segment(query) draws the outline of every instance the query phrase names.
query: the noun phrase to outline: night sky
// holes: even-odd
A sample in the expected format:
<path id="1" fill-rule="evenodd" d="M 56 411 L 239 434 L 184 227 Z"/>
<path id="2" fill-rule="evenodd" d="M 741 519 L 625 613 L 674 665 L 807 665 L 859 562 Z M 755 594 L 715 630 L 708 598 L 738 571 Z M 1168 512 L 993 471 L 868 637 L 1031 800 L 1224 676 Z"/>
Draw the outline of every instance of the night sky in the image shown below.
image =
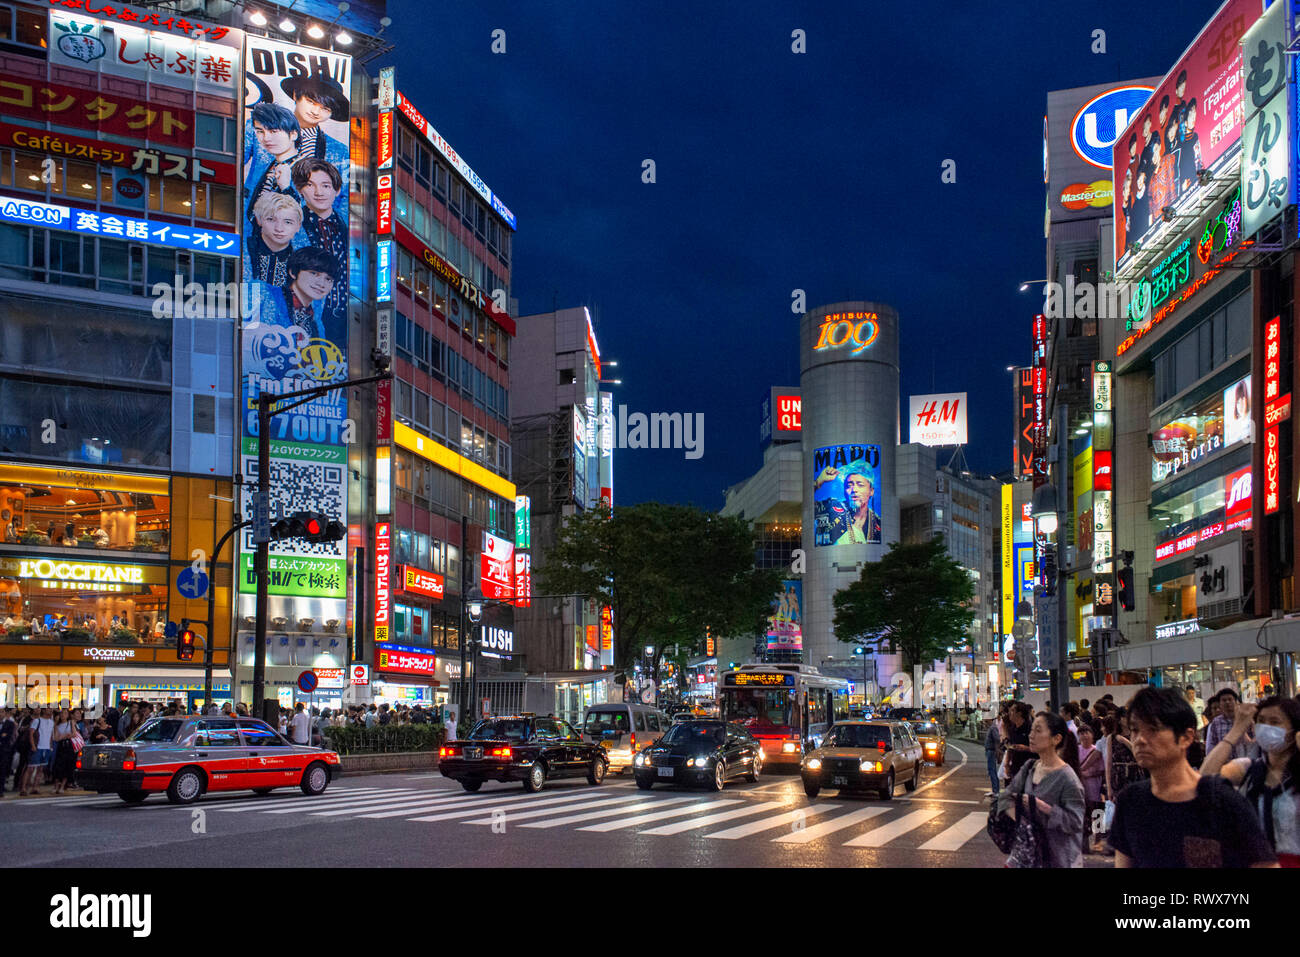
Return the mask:
<path id="1" fill-rule="evenodd" d="M 688 462 L 681 451 L 615 450 L 615 504 L 657 500 L 720 508 L 724 490 L 759 467 L 759 407 L 769 385 L 798 385 L 797 317 L 790 310 L 792 289 L 805 289 L 809 307 L 852 298 L 886 302 L 900 313 L 903 417 L 909 394 L 966 390 L 970 395 L 970 467 L 985 474 L 1009 468 L 1013 430 L 1010 365 L 1028 362 L 1030 318 L 1041 308 L 1041 285 L 1019 294 L 1019 282 L 1044 276 L 1042 126 L 1047 91 L 1165 73 L 1220 4 L 1214 0 L 989 5 L 777 2 L 481 2 L 431 6 L 417 0 L 389 0 L 395 52 L 366 66 L 396 65 L 398 85 L 517 216 L 512 287 L 522 315 L 581 305 L 591 308 L 603 357 L 618 359 L 616 402 L 635 412 L 704 412 L 704 456 Z M 790 52 L 795 28 L 806 31 L 807 54 Z M 940 182 L 943 160 L 956 161 L 956 183 Z M 489 50 L 497 27 L 506 31 L 506 54 Z M 640 180 L 646 157 L 656 162 L 657 183 Z M 1090 52 L 1096 29 L 1106 31 L 1106 54 Z"/>

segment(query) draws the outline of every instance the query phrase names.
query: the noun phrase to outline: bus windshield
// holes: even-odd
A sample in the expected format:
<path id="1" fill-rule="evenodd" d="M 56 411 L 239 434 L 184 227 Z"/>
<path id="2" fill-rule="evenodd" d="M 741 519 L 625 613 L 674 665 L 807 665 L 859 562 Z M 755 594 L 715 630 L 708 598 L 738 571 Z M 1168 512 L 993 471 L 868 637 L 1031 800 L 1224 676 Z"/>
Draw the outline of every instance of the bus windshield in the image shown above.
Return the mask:
<path id="1" fill-rule="evenodd" d="M 748 687 L 746 688 L 724 688 L 725 719 L 740 725 L 751 733 L 776 728 L 789 728 L 792 723 L 791 694 L 788 688 L 772 689 Z"/>

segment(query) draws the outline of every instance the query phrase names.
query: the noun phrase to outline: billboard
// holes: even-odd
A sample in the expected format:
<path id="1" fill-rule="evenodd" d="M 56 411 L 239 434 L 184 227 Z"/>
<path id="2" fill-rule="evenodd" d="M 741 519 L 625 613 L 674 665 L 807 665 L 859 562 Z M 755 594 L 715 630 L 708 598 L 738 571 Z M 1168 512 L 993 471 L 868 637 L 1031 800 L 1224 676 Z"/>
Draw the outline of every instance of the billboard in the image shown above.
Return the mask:
<path id="1" fill-rule="evenodd" d="M 599 470 L 600 492 L 599 498 L 601 507 L 607 509 L 612 507 L 612 459 L 615 423 L 612 392 L 600 392 L 601 421 L 600 428 L 600 459 Z"/>
<path id="2" fill-rule="evenodd" d="M 246 515 L 257 476 L 257 397 L 264 391 L 280 396 L 345 380 L 348 373 L 349 209 L 351 56 L 249 35 L 246 39 L 242 163 L 243 201 L 239 223 L 244 237 L 242 280 L 251 287 L 256 308 L 243 327 L 241 349 L 243 420 L 241 457 Z M 259 438 L 271 444 L 271 520 L 294 511 L 317 511 L 347 523 L 346 400 L 342 391 L 323 396 L 272 419 L 270 435 Z M 306 561 L 327 566 L 338 585 L 327 593 L 338 602 L 302 610 L 315 617 L 346 619 L 346 541 L 309 545 L 299 540 L 272 543 L 273 564 Z M 241 559 L 250 563 L 255 547 L 249 529 L 241 537 Z M 281 594 L 301 598 L 321 594 L 296 585 Z M 256 583 L 241 575 L 240 592 L 254 592 Z"/>
<path id="3" fill-rule="evenodd" d="M 513 543 L 485 531 L 482 552 L 480 558 L 480 582 L 484 598 L 512 601 L 514 597 L 515 568 Z"/>
<path id="4" fill-rule="evenodd" d="M 816 546 L 855 544 L 877 544 L 882 541 L 880 519 L 881 486 L 880 475 L 881 450 L 879 445 L 831 445 L 815 450 L 812 474 L 814 494 L 814 541 Z"/>
<path id="5" fill-rule="evenodd" d="M 531 548 L 531 496 L 517 495 L 515 501 L 515 547 L 523 549 Z"/>
<path id="6" fill-rule="evenodd" d="M 1034 445 L 1034 417 L 1035 407 L 1032 388 L 1033 384 L 1033 369 L 1026 367 L 1019 367 L 1014 370 L 1014 389 L 1016 436 L 1014 443 L 1014 454 L 1013 473 L 1019 477 L 1026 477 L 1033 474 Z"/>
<path id="7" fill-rule="evenodd" d="M 909 398 L 910 442 L 930 446 L 945 446 L 964 445 L 968 443 L 967 393 L 954 393 L 913 396 Z"/>
<path id="8" fill-rule="evenodd" d="M 1252 437 L 1250 376 L 1247 376 L 1162 424 L 1152 435 L 1152 482 L 1159 482 L 1200 461 L 1238 442 L 1250 441 Z"/>
<path id="9" fill-rule="evenodd" d="M 1113 161 L 1118 209 L 1114 219 L 1116 266 L 1120 271 L 1131 258 L 1134 244 L 1146 240 L 1163 224 L 1162 209 L 1191 203 L 1200 189 L 1198 168 L 1217 172 L 1238 152 L 1246 110 L 1243 96 L 1241 39 L 1264 11 L 1262 0 L 1226 0 L 1154 91 L 1147 105 L 1132 118 L 1115 144 Z"/>
<path id="10" fill-rule="evenodd" d="M 768 651 L 802 651 L 801 611 L 802 603 L 802 580 L 782 580 L 781 591 L 772 603 L 772 613 L 769 617 L 766 635 L 766 644 Z"/>
<path id="11" fill-rule="evenodd" d="M 1242 141 L 1243 154 L 1240 172 L 1243 197 L 1242 233 L 1247 238 L 1254 236 L 1259 229 L 1296 201 L 1295 175 L 1289 170 L 1292 162 L 1292 138 L 1289 117 L 1287 83 L 1289 69 L 1286 53 L 1288 31 L 1285 14 L 1294 3 L 1273 3 L 1265 14 L 1248 30 L 1243 45 L 1246 54 L 1244 76 L 1246 117 Z"/>
<path id="12" fill-rule="evenodd" d="M 391 558 L 391 543 L 390 522 L 380 522 L 375 525 L 375 540 L 376 572 L 374 606 L 374 641 L 379 642 L 387 641 L 389 637 L 389 624 L 391 617 L 391 587 L 392 581 Z"/>
<path id="13" fill-rule="evenodd" d="M 1047 168 L 1047 204 L 1051 222 L 1104 218 L 1112 215 L 1114 199 L 1112 176 L 1113 146 L 1123 129 L 1149 99 L 1157 77 L 1125 83 L 1096 85 L 1050 92 L 1047 99 L 1044 151 Z"/>
<path id="14" fill-rule="evenodd" d="M 797 441 L 801 433 L 801 393 L 798 387 L 771 387 L 763 399 L 760 412 L 760 444 L 763 448 L 771 441 Z"/>

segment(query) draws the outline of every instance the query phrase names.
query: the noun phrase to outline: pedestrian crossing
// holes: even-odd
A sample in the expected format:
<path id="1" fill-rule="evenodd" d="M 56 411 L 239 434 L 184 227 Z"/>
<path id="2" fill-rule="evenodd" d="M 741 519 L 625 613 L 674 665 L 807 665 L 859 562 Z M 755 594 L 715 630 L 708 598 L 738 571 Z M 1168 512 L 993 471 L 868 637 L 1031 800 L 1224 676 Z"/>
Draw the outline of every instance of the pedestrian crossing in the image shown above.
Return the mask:
<path id="1" fill-rule="evenodd" d="M 658 838 L 683 835 L 721 841 L 763 841 L 779 845 L 800 846 L 823 842 L 846 848 L 902 847 L 941 854 L 981 849 L 987 813 L 956 802 L 912 797 L 885 803 L 845 800 L 808 802 L 802 795 L 730 789 L 719 794 L 672 791 L 644 792 L 616 783 L 601 787 L 550 788 L 537 795 L 496 787 L 473 794 L 453 789 L 362 786 L 333 787 L 323 795 L 309 798 L 289 789 L 263 796 L 209 795 L 196 806 L 216 815 L 261 815 L 301 823 L 380 821 L 501 828 L 509 833 L 562 828 L 582 834 L 628 834 Z M 176 807 L 152 798 L 141 806 L 127 806 L 113 795 L 48 802 L 48 806 L 67 812 L 98 809 L 115 810 L 133 814 L 191 812 L 192 806 Z"/>

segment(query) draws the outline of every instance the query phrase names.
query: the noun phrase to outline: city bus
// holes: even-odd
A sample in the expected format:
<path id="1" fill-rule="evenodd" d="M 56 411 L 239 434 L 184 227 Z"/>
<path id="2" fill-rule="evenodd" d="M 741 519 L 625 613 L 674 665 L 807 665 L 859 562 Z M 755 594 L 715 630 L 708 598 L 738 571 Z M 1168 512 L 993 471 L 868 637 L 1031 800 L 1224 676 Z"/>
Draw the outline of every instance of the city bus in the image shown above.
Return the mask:
<path id="1" fill-rule="evenodd" d="M 819 746 L 824 734 L 837 717 L 847 717 L 847 680 L 824 675 L 811 666 L 789 664 L 749 664 L 721 673 L 718 691 L 722 719 L 742 726 L 763 745 L 765 761 L 771 764 L 798 765 L 805 750 Z"/>

